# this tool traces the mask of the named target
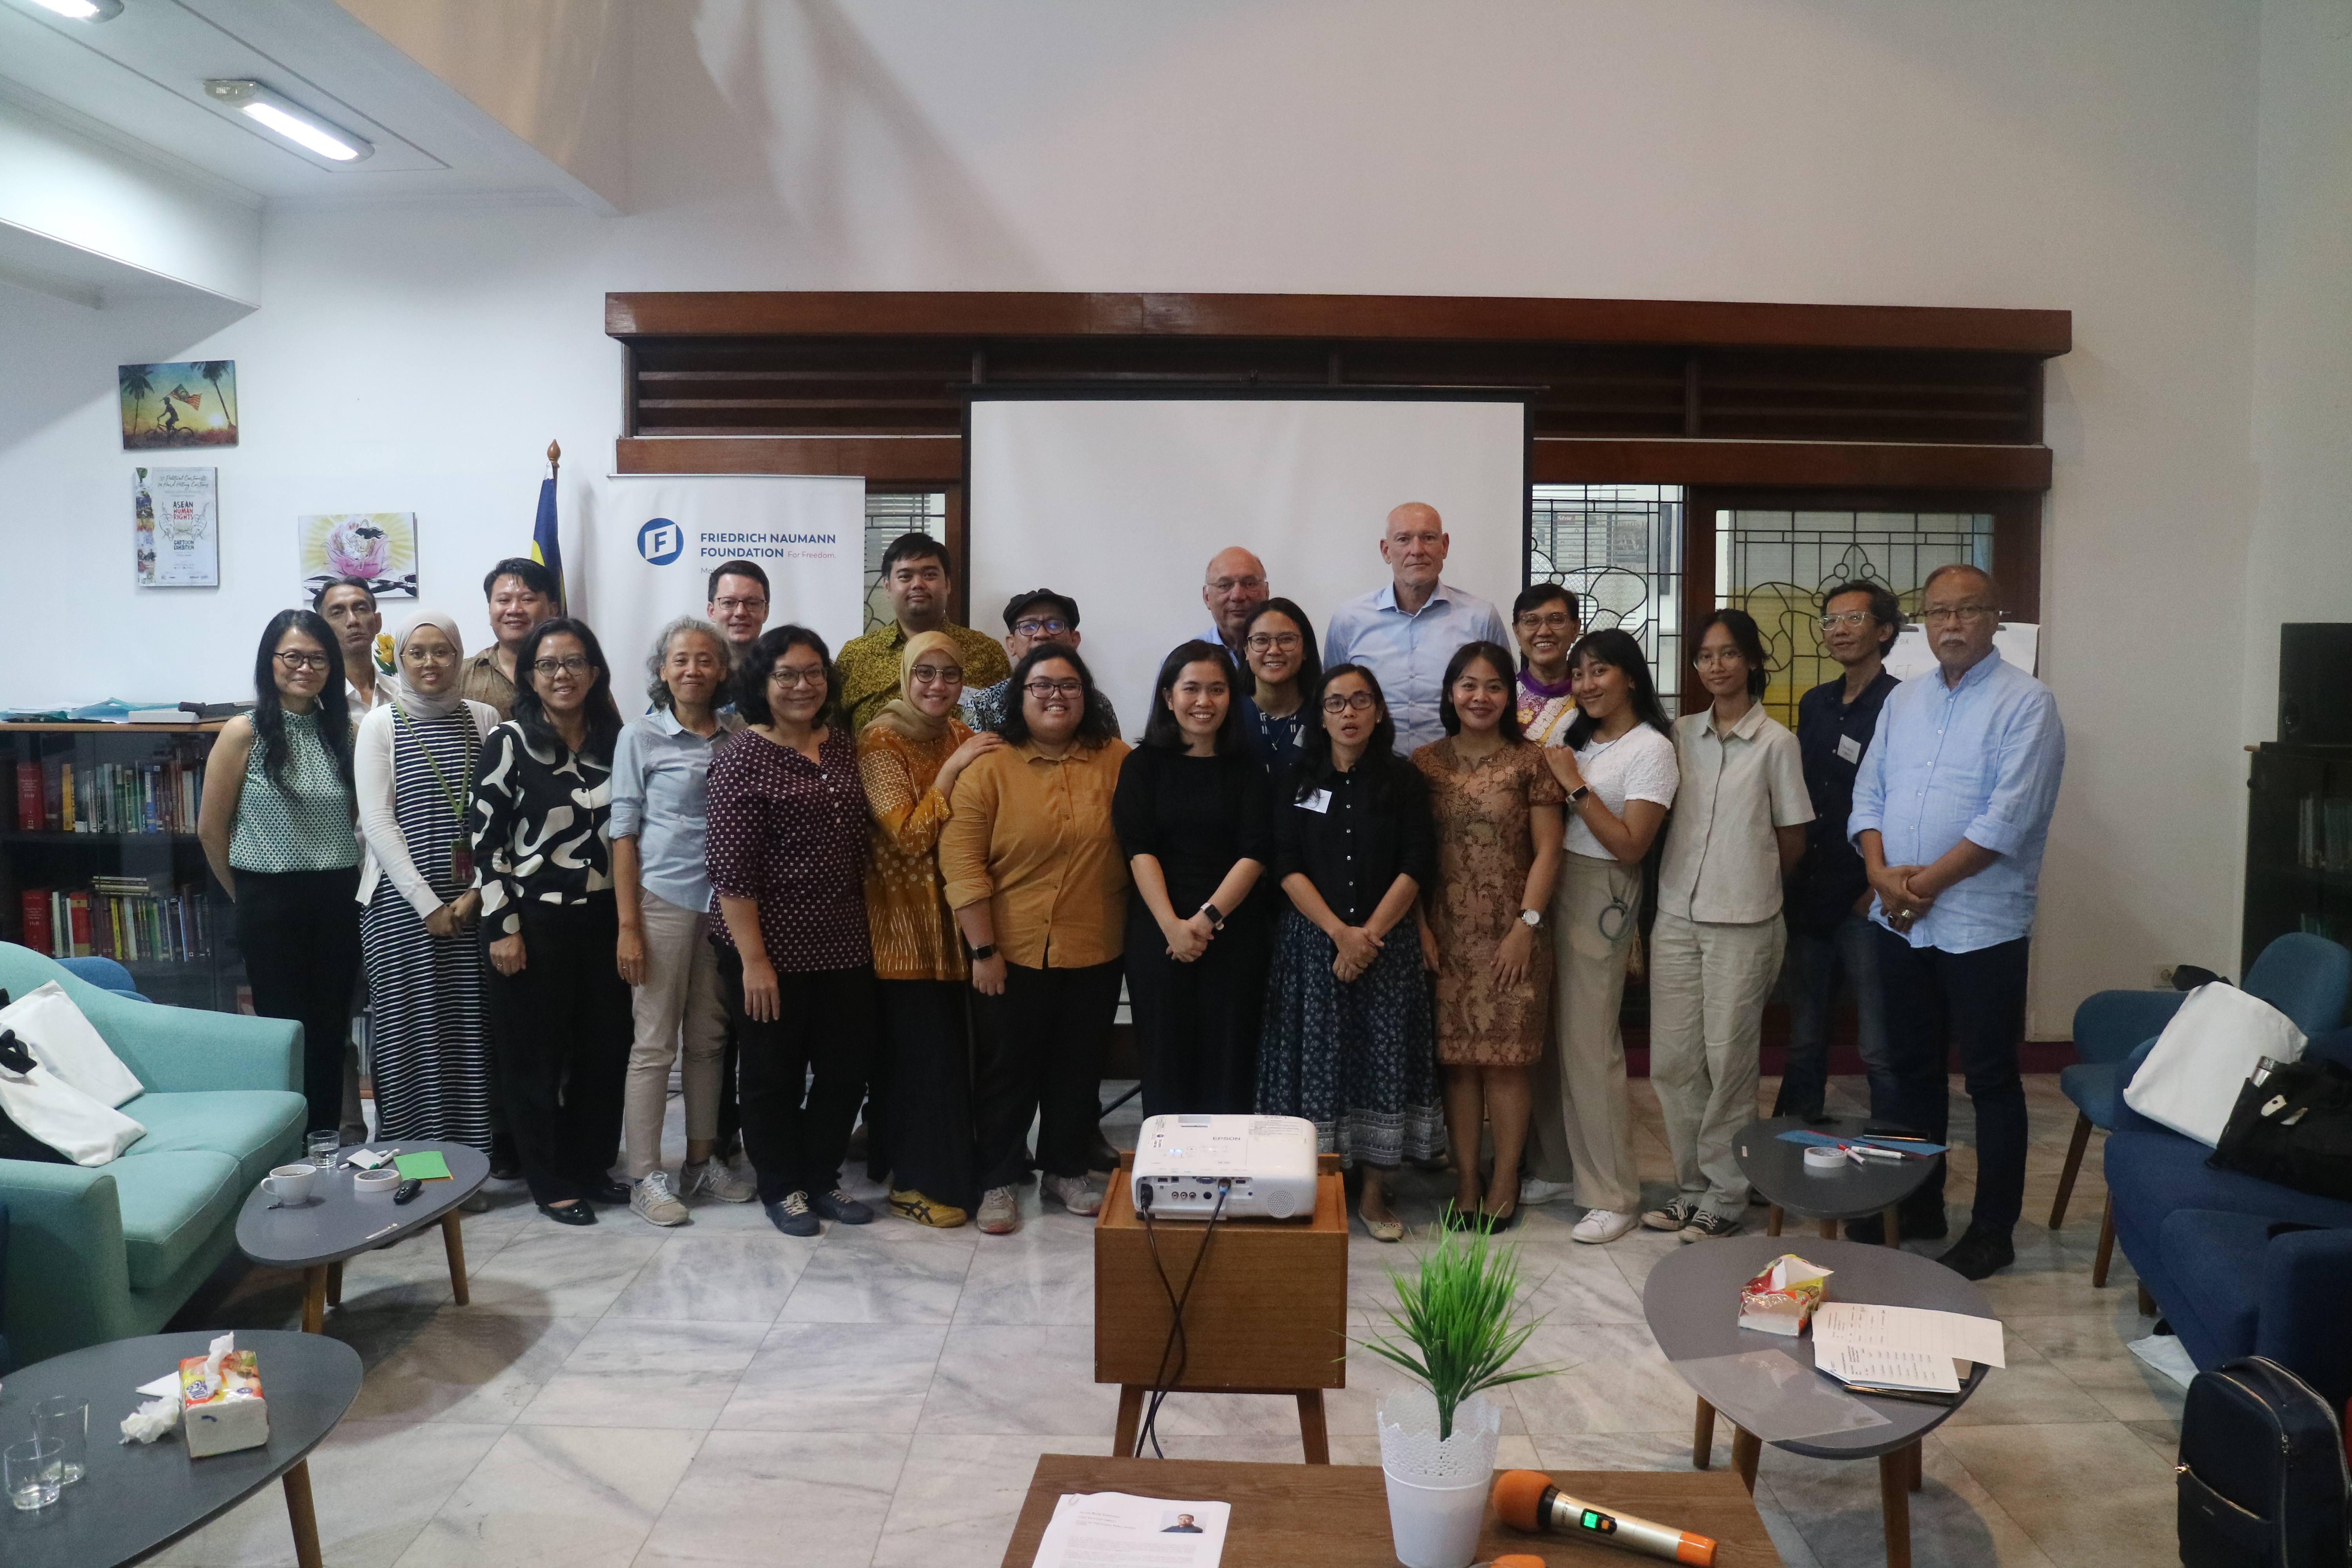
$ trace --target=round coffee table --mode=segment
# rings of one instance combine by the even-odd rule
[[[325,1307],[340,1303],[343,1259],[394,1242],[436,1221],[441,1223],[455,1301],[460,1307],[470,1301],[457,1205],[480,1188],[488,1176],[488,1158],[471,1145],[449,1142],[400,1141],[368,1144],[379,1152],[441,1152],[452,1175],[426,1182],[407,1205],[395,1205],[389,1196],[361,1196],[353,1190],[353,1169],[343,1163],[321,1173],[304,1203],[280,1206],[262,1186],[248,1196],[238,1217],[236,1238],[242,1252],[256,1264],[303,1270],[306,1279],[301,1328],[309,1333],[321,1332]]]
[[[1790,1337],[1738,1327],[1740,1287],[1791,1246],[1773,1237],[1745,1236],[1708,1240],[1678,1248],[1653,1268],[1643,1289],[1644,1321],[1671,1363],[1761,1350],[1776,1350],[1811,1370],[1814,1344],[1811,1332]],[[1847,1433],[1776,1443],[1790,1452],[1832,1459],[1878,1458],[1889,1568],[1909,1568],[1908,1493],[1921,1487],[1920,1439],[1951,1415],[1982,1384],[1989,1368],[1978,1363],[1951,1405],[1856,1395],[1890,1424]],[[1831,1270],[1830,1296],[1840,1301],[1925,1308],[1987,1318],[1997,1318],[1979,1288],[1952,1270],[1914,1253],[1850,1242],[1819,1239],[1802,1244],[1801,1257]],[[1704,1398],[1697,1401],[1693,1452],[1694,1467],[1706,1469],[1710,1460],[1716,1412]],[[1751,1491],[1761,1444],[1753,1435],[1734,1427],[1734,1463]]]
[[[306,1459],[350,1408],[362,1384],[362,1368],[358,1353],[336,1339],[281,1331],[238,1331],[237,1347],[254,1352],[270,1420],[267,1446],[193,1459],[178,1429],[152,1444],[121,1444],[119,1422],[146,1401],[135,1388],[175,1369],[183,1358],[205,1353],[215,1334],[198,1331],[122,1340],[76,1351],[10,1373],[0,1386],[0,1435],[14,1442],[31,1432],[30,1405],[44,1398],[65,1394],[89,1401],[89,1427],[86,1472],[48,1508],[26,1512],[0,1505],[0,1559],[13,1568],[106,1568],[138,1562],[216,1517],[273,1480],[282,1480],[299,1565],[319,1568],[320,1558]]]
[[[1942,1155],[1893,1161],[1867,1158],[1859,1164],[1850,1159],[1837,1171],[1817,1174],[1803,1164],[1806,1146],[1779,1137],[1783,1131],[1801,1130],[1843,1139],[1861,1138],[1865,1122],[1855,1118],[1811,1121],[1799,1116],[1762,1119],[1746,1125],[1733,1139],[1734,1154],[1745,1178],[1771,1205],[1768,1236],[1780,1236],[1785,1211],[1821,1221],[1821,1236],[1834,1239],[1838,1222],[1883,1214],[1885,1246],[1900,1247],[1896,1206],[1919,1188]]]

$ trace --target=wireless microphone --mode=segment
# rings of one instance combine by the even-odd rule
[[[1718,1543],[1711,1539],[1622,1513],[1614,1513],[1563,1493],[1541,1472],[1510,1469],[1496,1479],[1491,1498],[1499,1518],[1517,1530],[1600,1541],[1622,1549],[1700,1568],[1713,1568]]]

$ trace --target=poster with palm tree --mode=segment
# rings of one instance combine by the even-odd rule
[[[235,361],[206,361],[119,365],[119,384],[123,450],[235,447],[239,443]]]

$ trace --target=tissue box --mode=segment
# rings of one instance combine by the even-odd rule
[[[179,1363],[184,1429],[190,1456],[196,1458],[263,1446],[269,1438],[267,1408],[253,1351],[231,1351],[222,1359],[217,1384],[206,1375],[208,1356],[187,1357]]]
[[[1764,1270],[1747,1282],[1742,1289],[1738,1326],[1787,1336],[1796,1336],[1825,1297],[1825,1281],[1831,1272],[1790,1254],[1777,1257]]]

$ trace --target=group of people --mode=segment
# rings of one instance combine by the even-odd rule
[[[1800,999],[1780,1111],[1820,1114],[1829,1004],[1842,977],[1858,993],[1874,1116],[1944,1134],[1946,1035],[1958,1041],[1980,1145],[1974,1219],[1946,1260],[1978,1278],[2006,1262],[2021,1187],[2024,938],[2063,743],[2047,690],[1993,650],[1999,590],[1979,567],[1944,566],[1925,584],[1923,617],[1943,679],[1898,684],[1882,667],[1903,615],[1881,584],[1837,584],[1822,600],[1822,640],[1846,673],[1805,696],[1796,734],[1766,713],[1764,639],[1745,611],[1718,608],[1687,639],[1707,707],[1669,722],[1637,640],[1617,627],[1583,632],[1573,592],[1538,583],[1501,614],[1442,579],[1449,542],[1436,511],[1412,502],[1391,512],[1380,545],[1391,580],[1315,625],[1245,549],[1221,551],[1204,574],[1205,633],[1168,654],[1132,745],[1084,661],[1077,604],[1048,587],[1013,597],[1000,640],[949,621],[953,563],[940,540],[904,534],[881,564],[894,620],[834,650],[805,626],[766,627],[769,582],[755,563],[728,562],[709,576],[708,616],[672,621],[646,654],[644,714],[625,721],[607,655],[535,562],[501,561],[483,584],[496,643],[468,658],[450,617],[420,612],[399,629],[386,681],[366,661],[380,626],[364,584],[340,584],[270,621],[256,658],[257,708],[221,735],[200,827],[236,910],[257,1011],[303,1021],[313,1125],[336,1121],[345,1016],[363,964],[380,1133],[475,1142],[565,1225],[624,1203],[654,1225],[684,1223],[689,1200],[759,1201],[788,1236],[876,1216],[841,1181],[862,1107],[866,1168],[909,1222],[1013,1231],[1029,1176],[1072,1214],[1096,1214],[1100,1068],[1124,982],[1139,1037],[1144,1110],[1305,1116],[1357,1173],[1357,1214],[1374,1237],[1400,1239],[1388,1173],[1453,1152],[1458,1213],[1488,1224],[1573,1193],[1578,1241],[1608,1243],[1641,1224],[1693,1240],[1738,1232],[1749,1197],[1730,1140],[1755,1111],[1762,1013],[1792,943]],[[1644,864],[1663,835],[1649,944],[1652,1072],[1675,1161],[1675,1195],[1645,1210],[1635,1174],[1619,1006],[1641,926]],[[673,1062],[683,1085],[686,1163],[671,1181],[660,1139]],[[1901,1217],[1909,1236],[1944,1235],[1939,1179]]]

